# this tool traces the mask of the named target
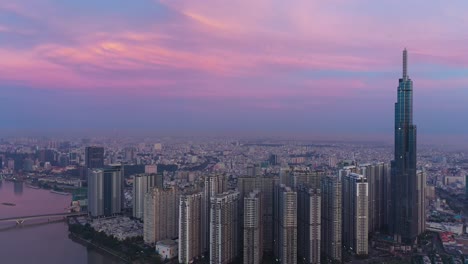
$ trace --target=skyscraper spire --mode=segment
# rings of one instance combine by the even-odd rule
[[[408,77],[407,74],[407,49],[405,48],[403,52],[403,79],[406,81]]]

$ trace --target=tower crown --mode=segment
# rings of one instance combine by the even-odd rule
[[[405,48],[403,52],[403,80],[407,81],[406,80],[408,79],[407,70],[407,62],[408,58],[407,49]]]

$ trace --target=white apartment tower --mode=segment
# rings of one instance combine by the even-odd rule
[[[359,255],[368,255],[368,197],[369,195],[367,179],[365,176],[355,173],[350,173],[343,176],[342,181],[343,190],[342,195],[343,201],[343,236],[342,240],[344,246]]]
[[[329,260],[338,261],[340,262],[342,258],[342,195],[342,186],[338,177],[334,176],[327,176],[322,179],[322,207],[321,214],[322,218],[321,225],[321,251]]]
[[[260,190],[255,190],[250,193],[244,198],[243,231],[243,264],[261,264],[263,255],[263,226],[262,217],[263,219],[262,196]]]
[[[144,214],[144,226],[143,224],[144,240],[146,244],[153,244],[161,240],[178,238],[178,223],[179,225],[178,216],[178,193],[176,188],[167,188],[163,189],[155,187],[150,192],[145,195]]]
[[[275,230],[274,232],[275,236],[274,243],[275,255],[282,264],[297,264],[297,193],[290,188],[283,184],[281,184],[275,187],[274,205],[275,204],[274,216],[275,220]]]
[[[321,188],[316,189],[307,187],[303,185],[299,185],[298,190],[298,244],[298,255],[299,259],[305,261],[305,263],[316,264],[320,263],[321,257]]]
[[[133,206],[133,217],[140,219],[143,219],[144,211],[144,198],[146,194],[150,191],[155,184],[155,174],[138,174],[134,176],[133,189],[133,198],[132,202]]]
[[[239,193],[234,191],[229,191],[224,193],[215,195],[211,199],[210,222],[209,236],[210,238],[210,259],[209,264],[228,264],[233,262],[238,255],[238,243],[237,239],[238,233],[238,205]]]
[[[180,195],[179,210],[179,250],[178,257],[179,263],[187,264],[197,258],[202,256],[203,252],[202,244],[201,221],[203,201],[203,193],[196,193],[192,194]]]

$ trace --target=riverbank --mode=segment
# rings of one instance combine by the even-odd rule
[[[79,235],[75,233],[70,232],[69,234],[69,238],[73,241],[82,245],[86,247],[91,247],[96,250],[113,258],[117,261],[121,261],[121,263],[130,263],[130,260],[127,259],[120,256],[118,253],[104,247],[98,245],[89,240],[87,240],[83,238]]]
[[[160,256],[156,254],[153,247],[148,247],[144,246],[142,238],[134,239],[128,239],[120,241],[113,237],[109,236],[102,232],[97,232],[88,224],[69,223],[69,228],[70,236],[76,240],[87,245],[92,246],[109,254],[118,259],[124,263],[151,263],[155,264],[162,263]]]

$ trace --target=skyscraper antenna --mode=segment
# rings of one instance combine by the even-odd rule
[[[408,76],[407,75],[407,49],[405,48],[403,52],[403,79],[406,80],[407,80]]]

